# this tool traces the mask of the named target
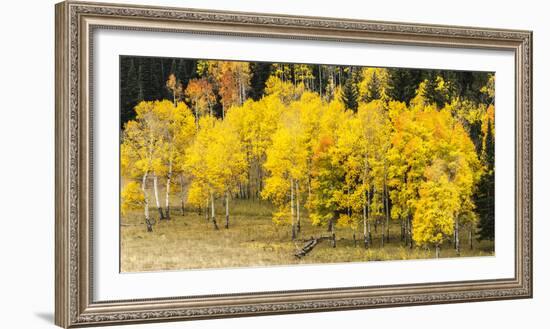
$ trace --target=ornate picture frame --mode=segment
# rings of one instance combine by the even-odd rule
[[[525,31],[385,22],[232,12],[65,1],[56,5],[56,126],[55,131],[56,155],[55,298],[55,323],[62,327],[186,320],[341,310],[525,298],[531,298],[533,290],[532,209],[532,32]],[[512,50],[515,60],[515,269],[513,278],[358,287],[351,287],[265,292],[127,300],[95,301],[93,297],[93,215],[94,195],[92,190],[93,174],[92,130],[93,126],[93,94],[91,50],[93,46],[93,33],[98,29],[167,32],[189,32],[197,34],[366,43],[472,49]]]

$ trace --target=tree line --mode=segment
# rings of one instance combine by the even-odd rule
[[[360,235],[365,249],[372,245],[372,227],[381,226],[381,242],[388,242],[390,221],[400,222],[401,238],[412,248],[414,244],[434,247],[437,255],[443,241],[452,240],[458,253],[461,246],[459,231],[467,229],[471,238],[494,239],[494,75],[489,73],[410,70],[297,64],[265,64],[238,62],[182,60],[185,67],[193,67],[193,73],[182,74],[181,80],[175,72],[168,73],[160,94],[149,100],[133,97],[133,113],[124,124],[121,148],[121,171],[127,181],[122,191],[122,210],[141,208],[147,228],[151,232],[155,221],[149,210],[153,201],[160,220],[170,218],[170,195],[179,192],[181,213],[188,204],[204,214],[219,229],[216,213],[216,200],[223,200],[226,229],[230,226],[231,199],[271,200],[276,209],[272,217],[274,223],[288,226],[293,240],[299,236],[302,221],[325,227],[334,238],[336,225],[348,228],[355,238]],[[135,65],[131,63],[124,76],[129,76]],[[159,195],[161,183],[164,187],[165,196]],[[121,97],[122,113],[125,104]]]

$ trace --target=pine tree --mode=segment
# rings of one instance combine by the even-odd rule
[[[406,69],[394,68],[389,70],[389,75],[388,88],[387,92],[390,99],[408,104],[415,96],[417,87],[421,81],[421,71],[413,69]]]
[[[376,72],[373,72],[373,74],[370,82],[368,86],[368,90],[366,98],[366,102],[370,102],[381,98],[380,89],[380,80]]]
[[[266,82],[269,77],[271,73],[271,69],[272,65],[269,63],[250,63],[250,69],[251,73],[250,84],[249,96],[254,100],[258,100],[263,97],[265,92]]]
[[[135,119],[136,115],[134,108],[137,104],[138,92],[138,78],[135,60],[131,57],[121,57],[121,66],[120,101],[121,106],[120,113],[120,128],[123,129],[126,122]]]
[[[358,92],[357,87],[353,80],[354,80],[350,75],[346,81],[343,87],[342,92],[341,99],[344,104],[346,108],[352,110],[353,112],[357,112],[358,106]]]
[[[485,139],[485,161],[487,168],[486,172],[482,177],[479,186],[479,191],[476,200],[477,209],[480,216],[479,224],[478,237],[480,240],[485,239],[494,240],[495,228],[494,223],[495,219],[494,206],[495,199],[494,182],[494,139],[493,135],[490,131],[490,127],[488,127],[489,134],[488,132]],[[487,121],[487,125],[489,126],[491,122]]]

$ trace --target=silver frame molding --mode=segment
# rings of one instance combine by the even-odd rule
[[[56,5],[56,78],[55,179],[56,183],[55,266],[55,324],[67,328],[96,325],[151,322],[342,310],[444,303],[526,298],[531,298],[533,290],[532,265],[532,31],[525,31],[368,21],[356,20],[197,10],[189,9],[92,3],[66,1]],[[515,278],[474,281],[344,288],[205,296],[94,302],[92,296],[91,252],[92,248],[92,151],[91,54],[93,30],[99,28],[152,31],[186,32],[243,36],[379,43],[401,45],[419,45],[464,48],[509,50],[515,52],[516,91],[515,118],[516,189],[515,238]]]

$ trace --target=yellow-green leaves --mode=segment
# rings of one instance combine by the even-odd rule
[[[121,196],[123,201],[121,207],[122,214],[126,214],[128,210],[135,209],[139,209],[143,206],[145,201],[145,197],[143,192],[139,183],[135,181],[131,181],[123,188],[121,192]]]
[[[199,131],[194,141],[188,150],[185,158],[184,165],[185,170],[193,179],[192,185],[189,198],[196,204],[200,204],[200,196],[210,193],[216,195],[220,195],[227,191],[233,191],[239,182],[245,181],[245,174],[247,166],[246,157],[238,136],[238,132],[236,128],[230,125],[228,121],[222,121],[210,116],[205,116],[199,120]]]
[[[473,204],[472,199],[476,184],[480,176],[481,166],[474,146],[459,119],[451,115],[451,104],[441,111],[434,107],[417,104],[413,110],[393,116],[394,128],[392,147],[389,152],[390,168],[390,183],[393,206],[392,216],[396,218],[413,216],[413,239],[418,244],[439,244],[453,232],[453,226],[460,214],[472,219]]]
[[[413,221],[413,238],[416,243],[421,245],[429,243],[437,245],[441,244],[446,237],[452,234],[453,230],[455,217],[460,206],[459,194],[455,185],[450,182],[445,176],[441,176],[438,181],[428,181],[423,183],[419,191],[419,198],[416,204],[416,209]]]

